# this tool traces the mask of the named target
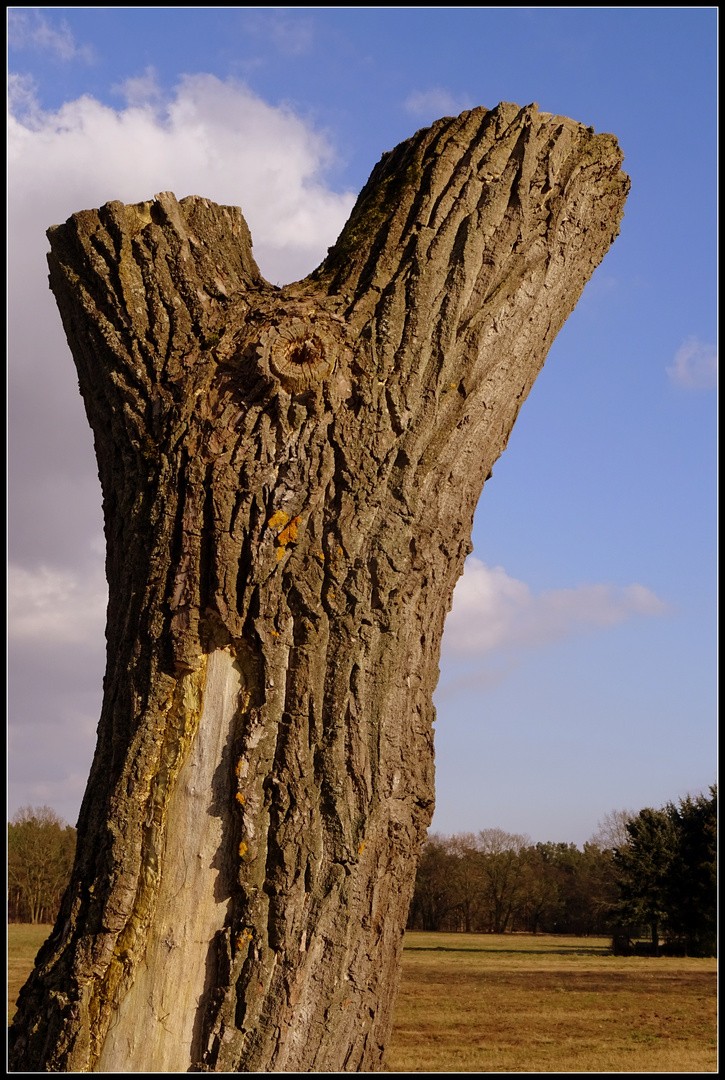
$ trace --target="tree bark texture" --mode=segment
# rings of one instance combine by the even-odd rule
[[[382,157],[324,263],[306,279],[278,290],[260,277],[241,210],[165,193],[137,206],[111,202],[50,230],[50,274],[94,435],[104,502],[109,590],[107,669],[96,753],[79,819],[77,864],[56,925],[21,996],[11,1039],[12,1068],[58,1071],[369,1071],[380,1067],[391,1023],[403,934],[419,856],[434,805],[432,706],[445,615],[468,552],[474,508],[551,344],[617,233],[629,184],[616,140],[565,118],[504,103],[438,121]]]

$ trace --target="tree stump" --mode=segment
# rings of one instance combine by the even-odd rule
[[[381,157],[328,258],[308,278],[278,290],[263,279],[254,262],[250,234],[240,209],[165,193],[135,206],[112,202],[50,229],[50,274],[94,436],[103,493],[109,590],[107,666],[97,748],[80,815],[75,869],[58,920],[21,995],[11,1038],[11,1068],[52,1071],[371,1071],[380,1067],[391,1024],[405,924],[419,856],[434,807],[433,704],[443,623],[468,552],[475,505],[555,337],[617,233],[629,185],[616,139],[559,116],[504,103],[442,119]]]

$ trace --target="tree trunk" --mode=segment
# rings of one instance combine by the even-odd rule
[[[94,435],[104,502],[109,590],[107,667],[97,749],[80,815],[76,864],[56,927],[22,993],[11,1039],[13,1069],[55,1071],[369,1071],[380,1067],[392,1019],[403,935],[419,854],[433,812],[433,695],[444,619],[467,554],[476,502],[553,340],[616,235],[629,185],[616,140],[561,117],[503,104],[441,120],[382,156],[329,257],[308,278],[278,290],[260,277],[241,210],[165,193],[133,207],[111,202],[50,230],[50,274]]]

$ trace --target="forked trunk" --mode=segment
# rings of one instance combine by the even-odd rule
[[[390,1026],[402,940],[419,854],[433,810],[433,705],[443,623],[468,552],[475,505],[552,342],[618,231],[629,183],[616,140],[561,117],[505,104],[441,120],[382,157],[325,263],[306,279],[277,290],[260,277],[241,210],[165,193],[133,207],[111,202],[49,230],[51,277],[95,439],[104,500],[109,588],[107,673],[97,749],[78,825],[78,854],[59,920],[20,999],[11,1039],[13,1069],[56,1071],[351,1071],[379,1069]]]

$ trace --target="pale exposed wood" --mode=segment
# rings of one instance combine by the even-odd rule
[[[197,1020],[204,998],[216,985],[215,936],[227,920],[231,892],[225,843],[232,826],[234,800],[228,764],[242,684],[240,672],[228,650],[222,649],[212,652],[207,663],[203,707],[198,730],[169,801],[165,851],[155,917],[149,933],[145,961],[111,1024],[95,1072],[182,1072],[201,1057],[200,1032]]]

